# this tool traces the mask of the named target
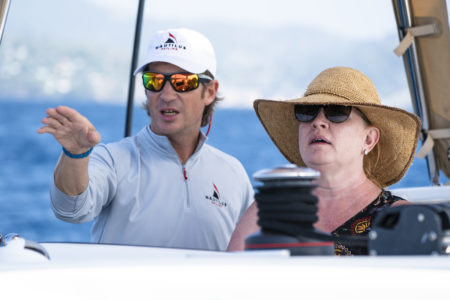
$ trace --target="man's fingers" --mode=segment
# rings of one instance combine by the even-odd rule
[[[66,124],[70,124],[70,120],[65,115],[58,111],[58,109],[50,108],[45,112],[48,114],[49,118],[50,117],[57,120],[62,124],[64,125]]]
[[[39,127],[38,132],[39,134],[48,133],[54,135],[56,131],[55,129],[47,126],[44,126],[40,128]]]
[[[59,106],[55,108],[48,108],[46,112],[48,116],[43,118],[41,122],[45,125],[38,129],[38,133],[48,133],[53,135],[55,139],[69,151],[73,153],[83,152],[87,149],[98,144],[101,138],[99,133],[95,129],[95,128],[86,117],[80,114],[75,110],[66,106]]]
[[[75,110],[69,107],[65,106],[58,106],[55,110],[56,112],[68,120],[68,121],[73,122],[77,121],[83,116]]]
[[[73,125],[77,128],[84,127],[86,126],[90,131],[94,127],[88,119],[77,111],[76,110],[66,106],[57,106],[56,111],[59,115],[63,117],[63,119],[61,123],[64,125],[69,124]]]
[[[45,124],[50,127],[57,129],[62,127],[64,125],[60,123],[60,121],[54,118],[49,117],[45,117],[47,118],[42,119],[42,123]]]

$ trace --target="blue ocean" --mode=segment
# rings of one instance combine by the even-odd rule
[[[68,105],[76,109],[88,118],[102,135],[102,142],[106,143],[118,140],[124,136],[125,106],[120,105],[74,101],[48,102],[33,102],[0,100],[0,232],[4,234],[14,232],[28,239],[42,242],[63,241],[73,241],[84,242],[89,241],[91,223],[83,224],[70,224],[59,220],[54,216],[49,203],[48,185],[53,175],[53,169],[62,150],[51,135],[39,135],[36,130],[41,127],[41,120],[45,115],[46,108],[61,104]],[[214,114],[212,127],[209,136],[208,143],[238,158],[242,163],[250,176],[261,169],[274,167],[288,163],[273,144],[257,118],[253,110],[219,108]],[[430,185],[425,160],[416,159],[404,178],[393,187],[425,186]],[[136,133],[150,122],[142,108],[136,107],[133,114],[133,128],[132,133]]]

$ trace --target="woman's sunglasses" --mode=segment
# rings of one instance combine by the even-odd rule
[[[209,76],[202,74],[196,74],[183,72],[181,73],[174,73],[168,74],[153,72],[144,72],[142,76],[143,80],[144,87],[148,90],[154,92],[158,92],[162,90],[166,82],[169,81],[174,90],[178,92],[188,92],[194,90],[198,87],[200,82],[208,82],[212,80]]]
[[[334,123],[341,123],[347,120],[352,110],[352,106],[334,105],[295,105],[295,115],[298,121],[303,122],[311,122],[316,118],[319,113],[321,108],[323,108],[325,117],[330,121]]]

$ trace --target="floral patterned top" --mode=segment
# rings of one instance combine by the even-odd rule
[[[367,235],[371,228],[371,221],[377,212],[387,207],[400,200],[405,200],[397,196],[393,195],[388,191],[382,190],[376,199],[358,213],[332,232],[332,235],[338,238],[338,242],[335,243],[335,255],[361,255],[368,254],[367,247],[351,245],[346,245],[344,241],[339,241],[339,236],[346,236]]]

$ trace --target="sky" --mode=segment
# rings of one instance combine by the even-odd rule
[[[374,81],[385,104],[402,107],[411,110],[409,94],[402,60],[394,56],[392,51],[399,43],[391,0],[303,0],[253,1],[231,0],[224,1],[186,0],[147,1],[139,61],[143,60],[149,36],[156,30],[174,27],[189,27],[205,34],[215,47],[218,64],[218,78],[221,84],[220,91],[225,98],[221,105],[235,107],[251,107],[253,99],[290,99],[301,96],[307,85],[320,71],[328,67],[343,65],[359,69]],[[45,87],[43,93],[51,96],[69,94],[77,87],[87,83],[91,85],[88,96],[100,101],[124,102],[128,87],[127,83],[138,0],[90,0],[68,1],[53,0],[23,1],[12,1],[2,48],[14,39],[30,40],[38,44],[33,50],[23,51],[23,47],[12,48],[9,53],[25,53],[20,59],[34,71],[38,68],[36,88]],[[90,50],[96,58],[96,62],[85,65],[77,64],[72,54]],[[20,80],[3,71],[0,64],[0,78],[6,85]],[[143,90],[137,79],[136,103],[143,102]],[[49,55],[50,59],[34,58],[35,52]],[[43,64],[51,64],[53,59],[55,64],[49,69],[44,69]],[[14,72],[19,77],[19,69],[15,67]],[[76,82],[82,76],[86,81]]]
[[[293,26],[297,25],[317,28],[336,35],[357,39],[369,39],[382,37],[391,31],[395,24],[391,2],[387,0],[326,0],[304,1],[280,0],[276,1],[270,0],[249,1],[235,0],[220,1],[200,0],[192,1],[174,0],[156,2],[150,1],[146,7],[145,18],[170,19],[174,18],[187,20],[206,19],[228,22],[257,25],[262,27],[286,25]],[[85,0],[107,11],[116,18],[129,18],[136,14],[137,1],[109,0]]]

